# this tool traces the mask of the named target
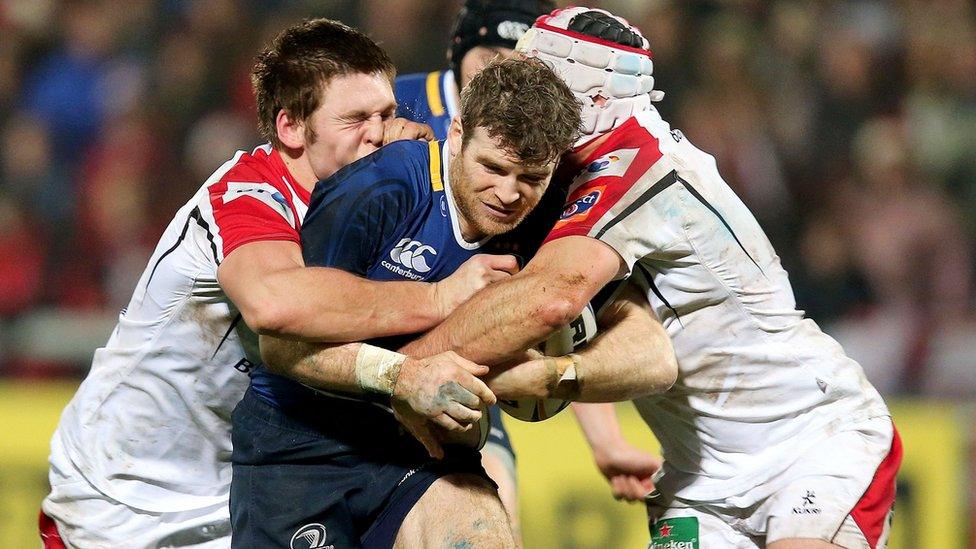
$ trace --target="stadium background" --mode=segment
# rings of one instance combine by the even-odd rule
[[[587,3],[612,9],[640,26],[652,43],[658,87],[668,93],[659,110],[699,146],[716,156],[720,169],[767,230],[791,275],[800,305],[864,365],[869,377],[892,404],[906,447],[892,547],[974,548],[973,409],[976,398],[976,322],[973,291],[976,233],[976,8],[970,0],[816,1],[784,0],[606,0]],[[167,220],[204,179],[236,149],[258,144],[247,74],[253,54],[278,30],[304,17],[329,16],[366,30],[390,52],[402,72],[439,69],[458,0],[335,0],[331,1],[187,0],[0,0],[0,422],[0,547],[36,547],[36,509],[46,490],[46,447],[60,411],[87,370],[92,351],[105,340]],[[641,508],[612,501],[567,413],[540,425],[511,425],[519,456],[526,547],[638,547],[647,544]],[[628,404],[619,406],[627,435],[635,444],[653,449],[653,441]]]

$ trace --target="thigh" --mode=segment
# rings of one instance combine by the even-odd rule
[[[399,548],[426,547],[469,547],[506,549],[514,547],[515,543],[505,510],[492,483],[480,475],[457,474],[440,477],[431,485],[408,513],[397,535],[394,547]]]
[[[806,547],[818,540],[825,543],[824,547],[863,548],[878,549],[886,546],[895,495],[895,478],[902,456],[900,440],[888,422],[872,422],[877,425],[843,433],[828,439],[829,446],[816,450],[812,458],[820,461],[812,467],[820,472],[800,476],[792,480],[760,506],[757,515],[766,521],[766,538],[771,548]]]

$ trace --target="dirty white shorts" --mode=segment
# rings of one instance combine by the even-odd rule
[[[671,498],[654,491],[646,500],[651,534],[650,549],[758,549],[778,540],[792,538],[818,539],[851,549],[882,549],[886,546],[895,494],[895,477],[903,455],[901,443],[889,416],[882,416],[860,422],[830,437],[806,453],[787,469],[766,483],[719,502],[702,502]]]

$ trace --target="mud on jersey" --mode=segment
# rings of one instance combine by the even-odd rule
[[[299,233],[310,193],[294,181],[276,151],[266,144],[250,153],[240,152],[216,171],[179,211],[163,234],[131,298],[107,344],[95,352],[91,371],[63,413],[55,437],[59,437],[65,454],[95,490],[129,507],[154,512],[172,512],[204,508],[227,501],[231,477],[230,414],[248,385],[247,371],[257,360],[257,337],[247,328],[217,282],[217,265],[238,246],[259,240],[300,241]],[[57,519],[58,509],[44,508]]]
[[[678,381],[668,393],[635,400],[638,409],[661,443],[666,461],[658,489],[686,498],[701,500],[719,499],[756,485],[789,465],[793,457],[820,441],[837,425],[889,413],[879,395],[866,379],[859,365],[844,355],[840,346],[797,310],[791,286],[777,256],[755,218],[718,174],[714,159],[698,149],[651,110],[626,121],[578,167],[564,211],[546,241],[572,235],[595,237],[614,248],[626,263],[631,275],[645,288],[649,300],[673,342],[679,367]]]

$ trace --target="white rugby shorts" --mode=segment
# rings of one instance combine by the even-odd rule
[[[895,495],[895,477],[902,458],[901,442],[889,416],[881,416],[851,425],[804,454],[790,467],[766,483],[719,502],[701,502],[670,498],[656,492],[648,496],[647,504],[651,537],[648,549],[759,549],[777,540],[793,538],[819,539],[850,549],[882,549],[886,547]]]

